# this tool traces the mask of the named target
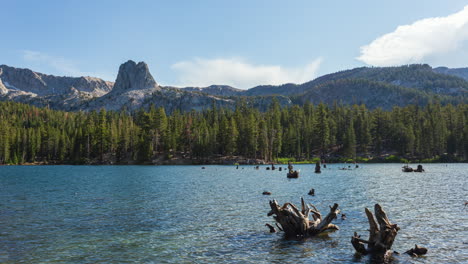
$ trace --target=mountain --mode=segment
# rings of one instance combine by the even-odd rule
[[[119,68],[118,74],[112,90],[108,93],[102,96],[85,102],[77,107],[81,110],[99,110],[100,108],[104,108],[108,110],[117,110],[121,109],[125,106],[129,109],[133,109],[139,107],[148,96],[157,91],[161,90],[161,89],[152,76],[146,63],[140,61],[138,64],[131,60],[129,60],[121,65]]]
[[[224,85],[214,85],[206,87],[189,87],[181,88],[160,86],[150,72],[147,64],[143,62],[136,63],[130,60],[120,66],[115,83],[91,77],[61,77],[39,73],[31,70],[0,65],[0,100],[21,102],[37,106],[69,111],[90,111],[102,109],[112,110],[148,108],[152,105],[165,108],[168,113],[177,110],[184,111],[209,109],[214,105],[233,109],[240,103],[255,107],[262,111],[266,110],[275,99],[283,106],[308,102],[332,104],[336,102],[346,104],[365,104],[370,108],[381,107],[385,109],[411,104],[424,105],[428,102],[435,100],[445,103],[468,103],[468,81],[462,78],[467,69],[432,68],[428,65],[410,65],[395,67],[361,67],[325,75],[303,84],[263,85],[244,90]]]
[[[80,103],[84,100],[105,95],[112,90],[114,83],[97,78],[91,77],[61,77],[39,73],[28,69],[16,68],[5,65],[0,65],[0,94],[2,97],[0,100],[7,100],[31,104],[41,107],[47,106],[58,109],[67,110],[71,110],[73,106]]]
[[[108,82],[98,78],[90,77],[59,77],[40,73],[27,69],[16,68],[5,65],[0,65],[0,78],[4,86],[11,92],[15,91],[19,93],[29,94],[39,96],[43,96],[63,94],[67,94],[74,89],[90,96],[101,96],[112,90],[113,84],[112,82]]]
[[[287,95],[302,94],[319,85],[332,81],[348,79],[360,79],[390,84],[401,87],[412,88],[430,93],[445,95],[462,96],[466,96],[468,92],[468,81],[456,76],[440,73],[435,68],[434,70],[428,65],[411,65],[395,67],[361,67],[325,75],[300,85],[292,84],[288,84],[277,86],[267,85],[269,86],[260,86],[252,88],[243,93],[246,95],[272,95],[276,94],[283,95]]]
[[[142,62],[136,63],[130,60],[120,66],[118,74],[113,89],[105,95],[82,102],[76,109],[88,111],[104,108],[108,110],[119,110],[125,108],[129,110],[136,110],[140,108],[148,109],[152,105],[158,107],[163,106],[168,113],[172,112],[176,110],[185,111],[189,111],[194,110],[199,111],[210,108],[214,104],[220,107],[234,108],[240,98],[231,98],[209,94],[198,91],[206,89],[216,94],[216,90],[220,91],[227,87],[222,87],[219,89],[215,86],[204,88],[194,88],[180,89],[172,87],[167,87],[159,86],[152,76],[146,63]],[[247,102],[253,105],[263,102],[271,104],[272,100],[261,101],[257,98],[251,99]],[[279,101],[282,105],[292,102],[288,99]],[[233,91],[238,89],[231,88]]]
[[[434,99],[434,97],[416,89],[407,88],[391,84],[363,79],[339,79],[325,82],[314,87],[299,97],[301,103],[310,102],[317,104],[321,102],[330,105],[336,102],[349,105],[354,104],[364,104],[371,109],[377,108],[390,109],[395,106],[405,106],[411,104],[420,105],[424,105]],[[445,104],[449,103],[456,104],[461,102],[456,97],[450,96],[439,96],[438,100]]]
[[[410,65],[394,67],[362,67],[339,72],[332,74],[325,75],[303,85],[311,87],[333,80],[346,79],[364,79],[372,81],[381,82],[408,88],[412,88],[430,93],[445,95],[455,95],[453,96],[465,95],[468,91],[468,81],[458,77],[434,72],[432,68],[426,64],[413,64],[415,65]]]
[[[464,76],[468,77],[468,68],[454,69],[443,68],[441,67],[433,69],[428,64],[417,64],[394,67],[361,67],[324,75],[313,80],[302,84],[294,84],[290,83],[277,86],[273,85],[262,85],[235,93],[238,95],[249,96],[282,95],[291,96],[305,93],[317,86],[330,82],[340,80],[357,79],[373,81],[374,84],[381,83],[390,84],[395,86],[410,88],[435,95],[445,95],[466,97],[468,92],[468,80],[461,78]],[[213,94],[211,90],[207,89],[201,89],[198,91],[209,94]],[[218,90],[217,94],[222,94]]]

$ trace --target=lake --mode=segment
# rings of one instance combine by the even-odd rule
[[[319,174],[313,173],[314,165],[295,165],[295,169],[302,169],[299,179],[287,179],[285,171],[267,171],[263,165],[257,170],[252,166],[206,166],[206,170],[197,166],[0,166],[0,263],[372,263],[368,257],[356,257],[350,240],[355,230],[367,240],[368,223],[364,211],[365,206],[373,210],[374,203],[381,204],[392,222],[401,227],[392,249],[402,253],[417,244],[429,248],[428,255],[418,258],[412,258],[405,254],[394,256],[392,263],[468,263],[468,207],[463,206],[468,197],[468,164],[425,164],[426,173],[401,173],[402,164],[361,164],[360,168],[346,171],[338,170],[339,164],[331,164]],[[347,216],[347,220],[334,220],[341,230],[302,241],[285,240],[281,233],[270,234],[264,223],[274,224],[273,218],[268,216],[270,199],[276,199],[281,204],[289,201],[300,205],[300,196],[314,204],[324,214],[329,212],[328,206],[336,202]],[[306,195],[311,188],[315,189],[315,197]],[[263,196],[262,191],[271,191],[271,196]]]

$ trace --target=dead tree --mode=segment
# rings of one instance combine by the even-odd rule
[[[365,210],[368,220],[370,228],[369,229],[369,239],[367,240],[361,239],[359,235],[355,232],[351,240],[353,246],[357,252],[365,255],[370,253],[375,254],[380,254],[385,255],[391,248],[398,231],[399,227],[395,224],[391,224],[385,212],[379,204],[376,204],[374,209],[375,213],[375,218],[371,211],[366,208]],[[368,244],[366,249],[365,244]]]
[[[301,211],[293,203],[286,203],[281,207],[276,200],[270,201],[271,210],[268,214],[268,216],[275,215],[274,218],[281,227],[280,230],[285,232],[286,237],[293,238],[301,238],[313,236],[328,230],[339,230],[338,226],[331,223],[333,219],[335,219],[337,215],[340,211],[336,203],[332,206],[330,206],[330,211],[326,217],[322,219],[322,215],[314,205],[305,203],[303,198],[301,198]],[[308,219],[311,213],[312,219]]]

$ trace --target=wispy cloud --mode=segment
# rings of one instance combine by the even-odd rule
[[[400,26],[393,32],[380,36],[369,44],[361,47],[361,54],[357,59],[371,65],[380,66],[388,66],[415,63],[443,63],[447,65],[453,64],[454,61],[461,61],[460,54],[462,53],[466,55],[465,51],[468,46],[468,5],[464,9],[456,13],[443,17],[435,17],[419,20],[409,25],[404,25]],[[465,57],[465,64],[468,57]]]
[[[21,50],[21,56],[23,60],[38,67],[46,67],[56,72],[54,73],[67,76],[86,76],[99,77],[108,80],[113,80],[112,76],[108,74],[96,73],[81,71],[74,62],[64,58],[63,57],[53,56],[43,52],[28,50]],[[41,70],[39,69],[32,69],[35,70]]]
[[[183,61],[173,64],[171,68],[177,72],[178,76],[178,81],[177,85],[182,86],[207,86],[213,84],[219,84],[230,85],[239,88],[249,88],[263,84],[270,84],[275,85],[287,83],[302,83],[310,80],[316,77],[316,73],[321,63],[322,59],[318,58],[301,67],[288,68],[277,65],[258,65],[252,64],[241,58],[220,58],[212,59],[196,58],[192,60]]]

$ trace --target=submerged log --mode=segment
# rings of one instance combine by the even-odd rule
[[[419,247],[416,243],[415,248],[413,248],[405,252],[405,253],[410,255],[413,256],[418,256],[425,255],[427,252],[428,251],[427,248],[421,247]]]
[[[365,210],[368,220],[370,228],[369,229],[369,239],[367,240],[361,239],[359,235],[355,232],[351,240],[353,246],[357,252],[365,255],[370,253],[374,254],[378,254],[385,255],[391,248],[398,231],[399,227],[395,224],[391,224],[386,214],[383,210],[379,204],[376,204],[374,209],[375,213],[375,218],[371,211],[366,208]],[[366,249],[365,244],[368,244]]]
[[[281,207],[276,200],[270,201],[271,210],[268,214],[268,216],[275,215],[274,218],[280,226],[280,230],[285,232],[286,237],[293,238],[301,238],[313,236],[328,230],[339,230],[338,226],[331,223],[333,219],[335,219],[337,215],[340,211],[336,203],[330,207],[330,211],[326,217],[322,219],[322,215],[314,205],[305,203],[303,198],[301,198],[301,211],[293,203],[286,203]],[[312,219],[308,218],[311,214]]]

